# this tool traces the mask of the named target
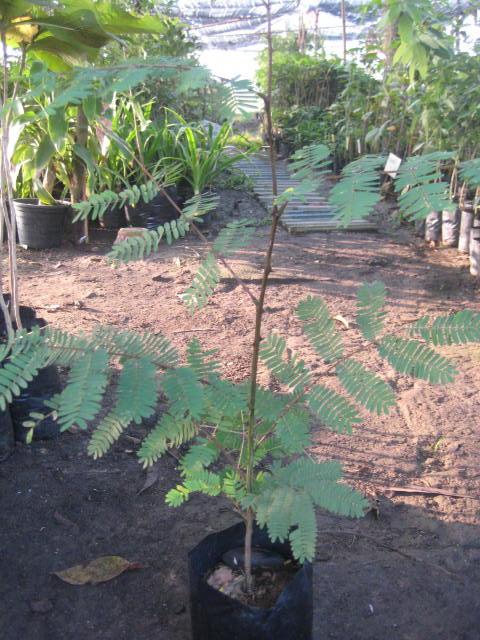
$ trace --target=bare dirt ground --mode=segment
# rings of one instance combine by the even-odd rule
[[[399,405],[387,418],[367,417],[352,436],[339,436],[317,428],[312,455],[342,460],[348,482],[368,493],[374,508],[362,521],[350,521],[319,513],[320,534],[315,569],[315,640],[478,640],[480,636],[480,346],[442,349],[455,358],[461,371],[455,383],[439,388],[398,375],[387,366],[381,372],[398,393]],[[121,640],[189,640],[186,552],[205,535],[236,521],[224,503],[197,497],[177,511],[164,506],[164,494],[177,480],[176,461],[167,455],[159,464],[159,481],[138,496],[145,478],[135,458],[135,438],[145,432],[144,426],[122,438],[106,458],[96,463],[86,456],[87,433],[66,434],[57,440],[18,446],[13,456],[0,466],[2,521],[0,525],[0,621],[4,640]],[[192,319],[179,297],[190,282],[205,248],[190,238],[174,247],[164,247],[153,259],[113,270],[103,258],[113,238],[109,232],[96,231],[89,248],[20,253],[22,301],[36,307],[49,323],[75,332],[90,330],[99,323],[130,329],[165,333],[182,352],[193,335],[207,348],[218,348],[224,376],[238,381],[247,377],[254,309],[242,289],[226,274],[213,301]],[[479,307],[480,284],[469,277],[466,259],[452,250],[424,250],[405,230],[384,234],[333,233],[292,236],[281,231],[275,257],[264,332],[273,330],[285,336],[291,349],[300,350],[320,381],[333,382],[308,346],[292,310],[307,294],[323,295],[332,311],[349,321],[349,329],[339,323],[349,351],[378,371],[382,363],[361,339],[354,325],[355,291],[363,281],[382,279],[390,290],[389,321],[393,330],[423,314]],[[104,555],[117,554],[146,565],[142,570],[127,573],[104,585],[76,587],[63,583],[50,573]],[[258,287],[267,227],[259,226],[253,246],[236,257],[233,265],[254,290]],[[249,215],[260,220],[266,215],[251,198],[239,195],[231,207],[234,215]],[[390,487],[423,487],[432,493],[392,492]],[[47,612],[34,612],[36,601],[43,601]],[[266,371],[262,370],[263,384],[273,383]]]

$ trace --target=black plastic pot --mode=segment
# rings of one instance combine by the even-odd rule
[[[23,425],[23,422],[30,419],[30,412],[49,413],[44,403],[63,389],[57,366],[51,365],[40,370],[34,378],[19,395],[15,396],[5,412],[0,412],[0,460],[2,456],[2,446],[7,451],[11,446],[13,439],[22,442],[26,441],[27,431]],[[38,425],[34,431],[34,440],[51,439],[59,435],[59,424],[50,416]],[[20,306],[20,316],[24,329],[31,330],[34,326],[43,327],[47,324],[44,319],[36,317],[36,312],[32,307]],[[0,340],[6,338],[7,333],[3,317],[0,313]],[[9,294],[4,295],[5,300],[8,306],[10,302]]]
[[[305,563],[298,571],[282,592],[273,607],[267,609],[249,606],[229,597],[207,584],[205,575],[220,562],[223,554],[227,551],[243,545],[245,530],[244,524],[240,523],[220,532],[209,535],[189,553],[190,596],[193,640],[312,640],[313,598],[313,569],[311,563]],[[288,544],[271,542],[266,531],[255,527],[253,539],[254,546],[273,550],[291,559],[291,552]]]
[[[37,199],[15,199],[14,204],[15,208],[19,243],[33,249],[44,249],[58,247],[61,245],[63,239],[65,223],[67,216],[70,212],[70,206],[67,204],[59,203],[55,205],[41,205]]]
[[[120,228],[125,227],[127,222],[126,219],[124,208],[120,208],[115,206],[110,206],[105,212],[100,221],[101,226],[106,229],[118,230]]]
[[[8,406],[4,411],[0,411],[0,462],[4,461],[13,452],[14,444],[14,434],[12,420]]]
[[[158,194],[153,200],[146,204],[142,202],[138,203],[135,207],[128,207],[128,216],[130,224],[135,227],[144,227],[148,229],[155,229],[160,225],[178,218],[178,211],[166,196],[162,194]],[[169,194],[173,201],[177,204],[177,197],[174,190],[169,190]]]

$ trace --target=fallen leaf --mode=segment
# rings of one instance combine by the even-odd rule
[[[96,584],[114,579],[125,571],[144,568],[140,563],[131,562],[119,556],[102,556],[84,565],[76,565],[63,571],[53,572],[53,575],[55,575],[63,581],[73,585]]]
[[[158,481],[159,477],[159,465],[155,465],[147,470],[146,477],[144,484],[140,490],[138,491],[137,495],[139,495],[154,485]]]
[[[340,322],[344,325],[346,329],[349,329],[349,322],[341,315],[337,315],[333,317],[335,318],[334,319]]]

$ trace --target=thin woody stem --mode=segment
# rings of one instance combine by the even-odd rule
[[[18,282],[16,250],[16,219],[13,201],[13,187],[11,177],[9,156],[8,152],[9,136],[9,124],[12,107],[7,108],[8,100],[8,60],[6,38],[5,32],[2,32],[1,37],[3,60],[3,108],[6,110],[2,117],[1,127],[2,131],[1,140],[1,177],[2,201],[4,218],[7,230],[8,246],[10,290],[10,318],[15,321],[18,330],[22,327],[19,308],[18,297]],[[3,191],[6,187],[6,200],[4,191]],[[9,212],[5,204],[7,201]]]
[[[255,465],[254,459],[255,451],[256,419],[255,415],[259,359],[264,305],[269,276],[272,270],[272,258],[279,221],[285,206],[280,207],[275,203],[278,192],[276,166],[276,156],[271,107],[272,93],[272,80],[273,48],[271,22],[271,8],[270,1],[266,0],[265,4],[267,12],[267,29],[268,63],[267,92],[264,100],[271,167],[272,193],[273,198],[272,217],[269,239],[264,260],[264,265],[262,279],[256,312],[250,380],[249,401],[249,412],[246,437],[247,443],[246,486],[247,493],[252,493],[253,489]],[[244,563],[247,593],[251,594],[253,589],[252,562],[252,544],[254,513],[250,507],[246,514],[245,557]]]

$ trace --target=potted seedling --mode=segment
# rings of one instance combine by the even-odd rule
[[[115,392],[115,404],[95,428],[88,450],[94,458],[102,457],[130,424],[154,416],[160,394],[163,399],[163,410],[139,449],[139,461],[146,467],[155,463],[171,446],[189,445],[180,462],[181,481],[167,493],[167,503],[176,508],[196,493],[229,499],[242,522],[232,528],[207,537],[189,555],[193,640],[312,638],[312,570],[317,532],[315,511],[317,507],[350,517],[361,517],[369,504],[362,495],[343,483],[339,463],[313,459],[309,454],[310,426],[317,424],[347,434],[363,420],[361,410],[386,415],[396,403],[392,387],[358,360],[350,357],[324,299],[308,297],[299,304],[295,312],[328,377],[335,374],[343,394],[317,378],[297,355],[290,352],[283,337],[264,334],[262,323],[277,230],[288,201],[318,184],[330,151],[322,145],[313,145],[296,154],[292,166],[300,185],[282,194],[277,193],[270,82],[265,104],[270,146],[274,202],[259,291],[252,291],[224,259],[248,244],[255,230],[243,221],[229,224],[212,244],[183,300],[193,311],[206,305],[220,279],[220,265],[226,266],[249,297],[255,309],[250,379],[237,385],[218,376],[219,364],[194,340],[189,345],[185,362],[181,362],[171,344],[161,334],[141,336],[102,327],[88,340],[46,332],[46,350],[60,349],[63,360],[74,359],[66,391],[57,399],[54,408],[64,430],[75,424],[83,426],[100,412],[102,397],[107,386],[109,360],[119,358],[121,367]],[[455,365],[428,346],[480,341],[480,314],[466,310],[434,321],[423,317],[402,336],[385,333],[385,290],[381,282],[364,284],[358,292],[357,323],[362,338],[399,373],[415,376],[435,384],[450,382],[456,375]],[[342,180],[332,189],[331,204],[344,226],[356,215],[365,217],[379,199],[379,172],[385,158],[368,156],[344,168]],[[426,183],[436,204],[445,205],[444,184],[438,181],[438,164],[444,156],[435,154],[406,161],[396,181],[401,205],[412,216],[425,218],[433,206],[425,199]],[[191,231],[202,237],[195,224],[206,208],[202,192],[173,221],[114,246],[110,258],[115,264],[140,259],[156,251],[164,238],[169,243]],[[274,376],[278,392],[259,384],[258,375],[261,359]],[[272,54],[272,43],[269,37],[269,58]],[[88,214],[89,202],[81,207]]]
[[[12,377],[10,370],[0,369],[1,398],[21,381],[33,375],[48,362],[71,366],[66,388],[49,403],[62,430],[83,426],[100,415],[107,388],[113,392],[108,403],[109,408],[96,425],[89,444],[89,454],[99,459],[133,422],[138,424],[158,413],[157,421],[137,452],[144,468],[154,464],[171,446],[188,445],[180,461],[181,481],[167,493],[167,503],[176,508],[196,493],[229,499],[242,522],[237,526],[204,539],[189,555],[193,640],[278,640],[283,638],[312,639],[312,570],[317,534],[316,507],[347,516],[360,517],[368,506],[363,495],[343,483],[340,464],[316,459],[309,454],[311,425],[319,425],[346,434],[363,420],[361,411],[385,415],[396,402],[391,385],[349,354],[324,299],[311,296],[300,302],[295,312],[311,345],[323,364],[315,376],[281,336],[265,334],[262,323],[277,229],[289,201],[312,188],[325,168],[329,152],[323,145],[313,145],[298,153],[292,166],[300,185],[282,194],[277,193],[271,102],[271,72],[265,102],[272,171],[273,208],[259,291],[251,289],[238,277],[227,258],[249,244],[256,230],[243,220],[228,225],[211,245],[182,301],[193,311],[205,307],[221,278],[221,267],[228,269],[248,296],[255,310],[249,380],[236,384],[219,377],[219,363],[193,339],[183,362],[167,339],[159,333],[141,335],[100,325],[92,336],[73,336],[52,328],[16,335],[13,359],[20,364]],[[382,282],[364,284],[358,292],[356,321],[363,340],[396,371],[438,384],[455,379],[455,365],[429,346],[480,341],[480,314],[466,310],[434,320],[422,317],[402,336],[387,333],[385,318],[386,291]],[[203,237],[195,223],[212,207],[212,201],[200,192],[180,211],[179,218],[115,245],[109,257],[115,264],[140,259],[156,251],[164,239],[170,243],[192,231]],[[345,226],[354,215],[365,216],[378,200],[378,171],[385,159],[366,157],[344,169],[343,180],[334,187],[331,202]],[[443,184],[436,182],[438,157],[433,155],[419,171],[416,160],[406,163],[398,178],[400,200],[410,213],[425,217],[434,207],[425,198],[424,182],[434,185],[436,201],[443,205]],[[102,200],[75,207],[86,215],[118,200],[118,194],[104,194]],[[276,392],[258,382],[261,360],[274,376]],[[267,1],[269,66],[271,70],[272,47],[270,6]],[[152,180],[145,187],[147,197],[163,188]],[[334,373],[342,393],[325,381]],[[411,171],[421,176],[412,186]],[[36,428],[33,420],[25,425],[29,430]],[[113,363],[119,375],[110,375]]]
[[[340,463],[315,459],[307,452],[311,443],[310,426],[321,426],[348,434],[370,414],[388,414],[396,402],[392,386],[350,353],[323,298],[308,296],[294,310],[312,347],[324,364],[313,374],[298,355],[288,350],[286,339],[278,335],[262,335],[261,321],[273,246],[271,239],[267,248],[262,288],[258,297],[250,380],[236,384],[221,378],[212,351],[204,351],[197,340],[190,341],[183,363],[169,341],[159,333],[140,335],[103,326],[86,339],[46,328],[39,356],[72,365],[66,389],[51,404],[64,430],[98,416],[109,380],[109,361],[122,365],[114,391],[114,404],[96,426],[87,449],[92,457],[101,458],[131,423],[138,423],[154,415],[161,395],[163,408],[156,423],[141,445],[137,456],[145,468],[155,463],[170,447],[189,446],[179,463],[180,482],[166,493],[166,501],[176,508],[197,493],[229,500],[241,523],[206,537],[189,554],[193,640],[312,638],[312,566],[317,540],[316,506],[343,516],[361,517],[369,505],[364,497],[343,482]],[[441,385],[452,381],[457,373],[455,364],[429,346],[480,342],[480,313],[467,310],[434,319],[423,316],[400,334],[387,332],[393,324],[385,319],[386,291],[381,281],[362,285],[358,291],[356,323],[363,340],[397,372]],[[222,230],[183,298],[192,311],[205,305],[213,291],[221,257],[249,244],[253,228],[237,222]],[[113,262],[125,262],[150,252],[167,232],[164,228],[117,244],[110,255]],[[277,391],[259,384],[257,377],[260,359],[273,375]],[[182,235],[185,224],[195,224],[184,212],[176,230]],[[333,373],[339,381],[334,390],[330,382]],[[39,338],[33,334],[30,344]]]
[[[16,177],[14,205],[19,243],[29,248],[40,249],[59,247],[63,241],[65,228],[71,220],[71,209],[67,200],[70,192],[74,143],[72,137],[69,133],[70,119],[65,113],[42,118],[42,111],[46,105],[29,104],[25,100],[29,115],[23,115],[22,130],[16,142],[12,156],[12,161]]]

